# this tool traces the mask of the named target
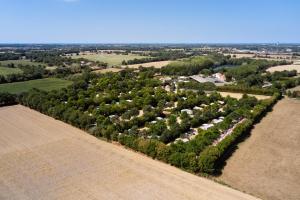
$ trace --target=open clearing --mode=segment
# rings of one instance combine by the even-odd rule
[[[33,88],[36,88],[42,90],[49,91],[63,88],[68,86],[72,84],[72,82],[71,81],[55,78],[44,78],[46,79],[29,80],[31,81],[18,82],[2,84],[0,84],[0,92],[7,92],[15,94],[17,94],[28,91]]]
[[[222,95],[221,96],[225,97],[229,96],[233,98],[241,99],[243,95],[243,93],[239,93],[225,92],[218,92]],[[249,96],[253,96],[257,98],[258,100],[262,100],[270,98],[270,96],[261,95],[247,94]]]
[[[18,74],[22,73],[22,70],[18,68],[14,68],[4,67],[0,66],[0,75],[5,76],[12,74]]]
[[[180,199],[214,200],[257,199],[251,196],[211,181],[188,173],[115,145],[100,140],[80,130],[25,107],[19,105],[0,108],[0,199],[42,200],[64,199],[62,200],[87,199],[121,199],[125,200],[137,199],[150,200],[154,199],[171,200]]]
[[[130,60],[142,58],[144,58],[144,56],[141,56],[133,54],[124,55],[120,54],[110,53],[112,54],[104,53],[82,53],[79,55],[72,56],[73,59],[82,58],[84,58],[93,61],[99,61],[103,62],[108,63],[109,66],[121,66],[122,61],[125,60],[125,61]]]
[[[289,71],[293,70],[297,70],[297,73],[300,73],[300,65],[299,63],[295,64],[297,63],[290,65],[286,65],[276,66],[269,68],[266,70],[272,73],[276,71],[282,71],[287,70]]]
[[[300,101],[286,98],[277,103],[274,107],[274,111],[268,114],[253,130],[250,137],[240,144],[238,149],[228,160],[220,179],[226,183],[238,189],[268,200],[299,200],[300,194],[300,111]]]
[[[123,67],[134,68],[139,68],[140,66],[147,67],[161,68],[168,65],[168,64],[172,62],[173,61],[156,61],[158,62],[154,62],[144,63],[139,64],[127,65],[121,67],[125,68]]]

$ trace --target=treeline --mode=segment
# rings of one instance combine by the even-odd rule
[[[226,79],[228,81],[236,81],[238,84],[250,87],[253,86],[262,86],[264,82],[267,79],[261,74],[265,72],[267,68],[274,66],[288,64],[288,62],[284,61],[275,61],[265,60],[243,59],[237,59],[235,64],[238,64],[239,66],[222,69],[222,72],[225,73]],[[241,61],[245,61],[242,64]],[[285,74],[280,74],[283,75]],[[270,79],[270,74],[269,77]]]
[[[201,70],[206,69],[213,67],[214,63],[213,60],[207,57],[193,57],[193,58],[182,60],[184,61],[177,61],[173,62],[166,66],[161,69],[161,73],[165,75],[172,75],[187,76],[191,75],[198,74]]]
[[[179,82],[178,85],[179,89],[186,89],[202,91],[211,91],[216,90],[217,86],[216,88],[215,84],[209,82],[205,83],[201,83],[194,81],[190,81],[188,82]]]
[[[7,106],[17,104],[16,97],[15,95],[8,93],[4,92],[6,93],[0,92],[0,107],[5,106]]]
[[[157,52],[151,52],[148,57],[136,59],[125,61],[125,59],[122,63],[122,65],[140,64],[144,63],[160,61],[173,60],[189,57],[195,55],[190,53],[188,54],[182,51],[159,51]]]
[[[297,70],[293,70],[289,71],[286,70],[282,71],[276,71],[272,73],[268,72],[267,73],[265,76],[268,81],[275,81],[280,80],[285,78],[289,78],[292,77],[297,76]]]
[[[22,71],[22,73],[11,74],[5,75],[7,76],[0,75],[0,84],[5,83],[17,82],[43,78],[43,77],[45,73],[45,67],[41,66],[29,65],[18,65],[18,69],[19,67]]]
[[[271,73],[267,72],[266,74],[262,75],[260,74],[263,72],[257,73],[259,74],[254,73],[245,78],[240,81],[238,81],[236,85],[232,85],[218,86],[217,89],[218,91],[227,92],[245,93],[261,95],[272,95],[275,93],[280,91],[284,93],[286,89],[295,87],[300,84],[300,78],[292,78],[297,75],[297,73],[294,69],[293,71],[286,71]],[[263,84],[267,83],[271,83],[269,87],[267,88],[262,88]]]
[[[180,61],[176,61],[171,63],[167,66],[162,68],[161,72],[163,73],[161,74],[172,75],[179,75],[186,76],[198,74],[200,73],[209,75],[213,73],[215,68],[216,69],[220,68],[218,71],[226,72],[227,69],[225,69],[219,67],[223,66],[241,65],[247,62],[252,62],[252,60],[250,59],[236,59],[232,58],[229,56],[225,56],[221,54],[211,53],[209,55],[205,56],[196,56],[186,59]],[[231,78],[230,74],[229,76],[228,74],[229,78]]]
[[[66,64],[70,64],[72,63],[72,59],[70,58],[61,56],[62,52],[56,51],[32,51],[26,53],[26,58],[31,60],[32,61],[38,62],[45,63],[50,66],[63,66]]]
[[[16,66],[23,71],[20,73],[9,74],[5,76],[4,75],[0,75],[0,84],[4,83],[8,83],[25,81],[37,79],[46,78],[51,77],[64,78],[69,75],[82,72],[86,70],[89,70],[89,67],[84,67],[84,66],[76,68],[72,67],[58,67],[52,70],[47,70],[44,66],[38,65],[20,65]]]
[[[273,89],[266,89],[254,87],[246,87],[242,85],[225,85],[223,86],[219,86],[217,87],[217,91],[224,92],[242,93],[250,94],[263,95],[272,95],[279,90]]]
[[[204,151],[200,153],[199,160],[199,168],[201,172],[205,173],[214,174],[219,172],[224,164],[224,162],[227,158],[226,155],[230,154],[230,151],[233,151],[239,140],[241,138],[248,134],[252,128],[254,123],[260,120],[267,112],[271,110],[273,106],[277,101],[280,97],[280,94],[276,93],[272,98],[262,101],[262,103],[256,106],[253,111],[252,118],[246,120],[235,128],[232,134],[228,136],[217,145],[215,146],[208,146]]]
[[[17,60],[21,59],[23,55],[22,54],[10,53],[0,53],[0,61],[11,60]]]
[[[54,117],[55,119],[59,119],[65,122],[77,127],[81,129],[85,129],[91,124],[95,123],[95,118],[91,117],[87,114],[82,111],[63,105],[58,101],[53,99],[49,100],[48,98],[58,98],[59,94],[63,99],[66,95],[66,90],[57,91],[53,91],[49,93],[40,90],[34,89],[26,93],[22,93],[24,94],[19,95],[18,99],[19,103],[26,106],[36,110],[47,115]],[[75,85],[72,87],[76,87]],[[76,83],[79,84],[81,83]]]
[[[300,77],[298,78],[291,78],[284,80],[279,81],[277,85],[279,86],[277,87],[284,90],[286,89],[293,88],[300,85]]]

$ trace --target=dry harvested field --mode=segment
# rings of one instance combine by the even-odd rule
[[[140,66],[147,67],[161,68],[167,65],[173,61],[158,61],[156,62],[152,62],[146,63],[136,64],[123,66],[121,67],[135,68],[139,68]]]
[[[241,99],[243,95],[242,93],[238,93],[226,92],[219,92],[221,95],[222,96],[224,97],[229,96],[233,98]],[[258,100],[262,100],[270,98],[270,96],[261,95],[247,94],[249,96],[253,96],[257,98]]]
[[[267,71],[268,71],[272,73],[276,71],[282,71],[287,70],[289,71],[293,70],[297,70],[298,73],[300,73],[300,65],[299,63],[295,63],[291,65],[284,65],[272,67],[267,69]]]
[[[122,71],[122,69],[116,68],[108,68],[106,69],[96,70],[92,72],[94,72],[104,74],[104,73],[113,72],[118,72]]]
[[[80,130],[25,107],[18,105],[17,106],[5,107],[0,108],[0,199],[21,200],[47,200],[60,199],[65,200],[84,199],[120,199],[124,200],[145,199],[181,200],[185,199],[210,200],[236,200],[241,199],[250,200],[256,198],[208,180],[188,173],[123,148],[97,139]]]
[[[268,114],[253,130],[250,137],[240,144],[238,149],[229,159],[219,179],[239,190],[245,191],[263,199],[272,200],[300,200],[300,111],[300,101],[286,98],[275,104],[274,111]]]
[[[224,55],[229,55],[233,57],[234,55],[237,58],[252,58],[259,59],[274,60],[278,61],[283,60],[289,60],[287,61],[293,60],[292,56],[291,55],[283,54],[272,54],[267,56],[269,57],[257,57],[255,54],[251,53],[232,53],[230,54],[226,53],[228,54],[225,53]]]

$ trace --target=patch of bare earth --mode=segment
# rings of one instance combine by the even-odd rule
[[[251,133],[251,136],[238,146],[238,150],[230,157],[219,179],[235,188],[265,199],[272,200],[300,200],[300,111],[300,101],[286,98],[276,104],[273,111],[266,116],[259,124],[257,124]]]
[[[243,199],[248,200],[256,198],[203,178],[193,175],[123,148],[97,139],[80,130],[25,107],[18,105],[17,106],[5,107],[0,108],[0,199],[19,200],[51,200],[55,199],[68,200],[91,200],[116,199],[129,200],[136,199],[151,200],[155,199],[170,200],[196,199],[201,200],[232,200]]]

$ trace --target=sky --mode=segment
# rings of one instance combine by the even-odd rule
[[[278,43],[300,43],[300,0],[294,0],[0,0],[0,43]]]

